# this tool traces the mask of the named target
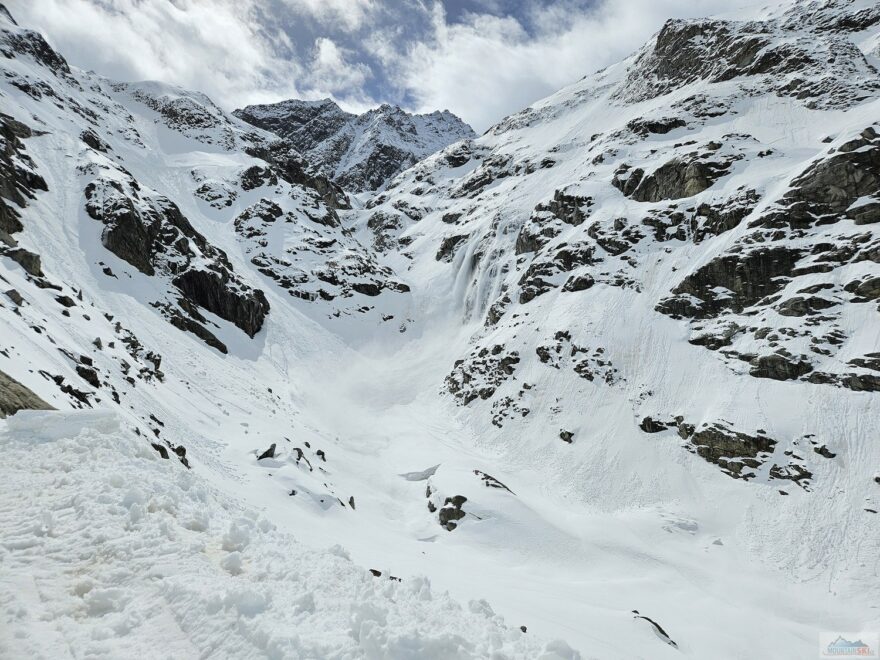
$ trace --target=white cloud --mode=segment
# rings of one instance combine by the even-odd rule
[[[306,13],[318,21],[332,21],[338,26],[350,32],[362,27],[368,16],[377,4],[372,0],[284,0],[285,4],[295,11]]]
[[[501,0],[461,0],[469,10],[450,25],[439,0],[10,0],[10,9],[23,25],[39,29],[72,63],[123,80],[156,79],[203,91],[228,109],[255,102],[331,96],[351,111],[402,99],[418,110],[450,109],[479,130],[574,81],[635,51],[670,17],[702,16],[768,0],[596,0],[588,11],[580,7],[586,0],[557,0],[547,3],[509,5]],[[498,13],[507,6],[520,8],[512,16]]]
[[[578,79],[623,58],[640,47],[668,18],[702,16],[731,8],[731,0],[602,0],[591,12],[575,11],[565,2],[534,10],[531,15],[534,31],[529,35],[515,18],[471,14],[464,24],[449,25],[439,3],[435,5],[433,21],[434,33],[432,40],[411,46],[407,56],[398,58],[397,83],[413,95],[420,111],[449,107],[479,130]],[[740,0],[740,3],[754,4],[753,0]]]
[[[336,93],[344,95],[349,95],[363,88],[364,84],[371,73],[370,68],[363,64],[353,63],[346,59],[355,54],[340,47],[329,38],[321,37],[315,41],[314,55],[309,76],[309,82],[316,91],[324,90],[328,93]]]
[[[223,105],[228,106],[266,96],[295,95],[299,93],[294,82],[299,76],[298,63],[279,59],[274,55],[273,39],[284,39],[283,35],[270,35],[252,22],[249,3],[226,0],[208,3],[197,0],[175,0],[171,2],[142,2],[138,0],[104,0],[100,5],[91,0],[22,0],[11,5],[10,9],[22,25],[38,27],[56,47],[75,64],[82,64],[110,77],[126,80],[156,79],[205,92]]]

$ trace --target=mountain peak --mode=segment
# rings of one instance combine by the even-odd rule
[[[271,131],[292,142],[307,159],[344,188],[356,192],[381,189],[396,175],[416,162],[456,141],[475,137],[473,129],[449,111],[413,115],[395,105],[384,103],[359,115],[346,112],[330,99],[309,102],[291,99],[272,104],[252,105],[233,112],[235,116],[260,128]]]

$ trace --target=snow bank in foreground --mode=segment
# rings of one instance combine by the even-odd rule
[[[161,460],[145,441],[119,431],[119,421],[110,413],[29,412],[21,412],[0,425],[4,473],[0,488],[0,657],[310,658],[578,658],[578,654],[559,641],[543,647],[529,635],[508,627],[483,600],[463,608],[447,595],[433,594],[425,578],[399,582],[375,577],[352,563],[341,548],[315,553],[275,528],[267,519],[214,491],[203,478],[174,462]]]

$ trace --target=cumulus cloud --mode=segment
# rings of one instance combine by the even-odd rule
[[[312,88],[318,91],[325,90],[327,94],[348,97],[355,96],[358,90],[362,90],[366,81],[372,74],[370,68],[364,64],[349,61],[356,54],[342,48],[329,38],[321,37],[316,40],[313,58],[308,76],[308,80]]]
[[[569,1],[537,7],[521,18],[504,15],[470,13],[464,22],[450,25],[442,5],[435,5],[432,22],[433,32],[431,39],[413,45],[397,59],[399,66],[394,73],[399,77],[398,84],[408,90],[420,110],[450,107],[479,130],[578,79],[625,57],[641,46],[668,18],[703,16],[731,8],[731,0],[704,0],[700,2],[673,0],[607,0],[577,11]],[[525,30],[526,17],[532,30]]]
[[[300,94],[295,82],[300,74],[298,62],[279,57],[275,52],[284,41],[284,35],[272,32],[254,23],[248,3],[231,0],[207,3],[199,0],[150,1],[130,0],[44,0],[37,2],[20,0],[10,3],[10,8],[21,24],[39,28],[55,46],[75,64],[89,68],[109,77],[124,80],[155,79],[206,92],[222,104],[258,97]]]
[[[122,80],[157,79],[205,92],[227,109],[286,98],[334,98],[348,109],[358,111],[385,101],[420,111],[450,109],[480,130],[573,81],[632,53],[670,18],[702,16],[729,10],[739,4],[755,5],[757,0],[210,0],[8,0],[10,8],[22,24],[39,29],[74,64]]]
[[[351,32],[363,26],[365,22],[376,7],[374,0],[284,0],[285,4],[297,13],[305,13],[321,22],[333,22],[346,31]]]

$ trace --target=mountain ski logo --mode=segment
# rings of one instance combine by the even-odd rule
[[[878,658],[878,633],[862,633],[821,633],[820,638],[820,645],[821,651],[820,658]]]

